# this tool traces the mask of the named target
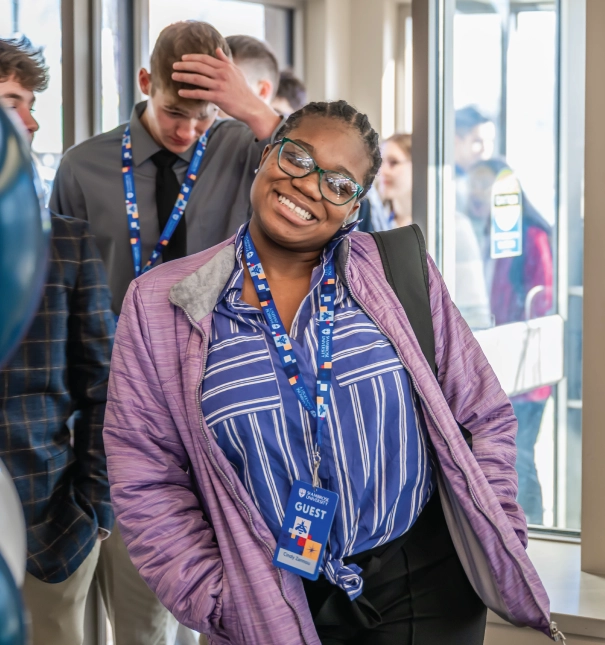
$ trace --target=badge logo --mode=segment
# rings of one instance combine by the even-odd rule
[[[305,489],[301,487],[299,490],[299,497],[303,498],[305,496],[306,492],[306,490]]]
[[[293,539],[300,540],[301,538],[306,539],[309,535],[310,530],[311,526],[311,521],[301,517],[297,516],[294,522],[294,527],[289,529],[288,531]]]

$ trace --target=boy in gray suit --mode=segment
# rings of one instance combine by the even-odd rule
[[[229,237],[250,217],[249,191],[263,150],[282,119],[252,91],[242,72],[231,60],[228,43],[212,26],[202,22],[189,21],[172,24],[162,31],[151,56],[150,72],[140,69],[139,86],[149,98],[135,106],[130,122],[75,146],[65,154],[58,171],[50,204],[58,212],[89,220],[108,272],[114,311],[118,314],[129,283],[138,274],[134,266],[131,221],[126,213],[125,198],[136,206],[140,236],[140,255],[143,266],[147,263],[173,213],[175,203],[197,153],[197,142],[207,132],[207,144],[189,194],[185,193],[186,208],[158,261],[167,261],[207,249]],[[124,170],[124,141],[127,128],[130,137],[132,174]],[[124,190],[124,172],[132,178],[134,197],[126,198]],[[219,108],[234,118],[216,121]]]

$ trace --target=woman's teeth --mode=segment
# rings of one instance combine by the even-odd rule
[[[285,197],[281,195],[277,198],[279,202],[285,205],[293,212],[298,215],[301,219],[306,220],[311,220],[313,216],[307,211],[297,206]]]

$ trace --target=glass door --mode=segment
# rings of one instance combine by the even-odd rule
[[[571,247],[567,227],[560,217],[560,196],[565,180],[560,173],[560,8],[558,0],[523,1],[507,0],[443,0],[435,4],[435,60],[439,112],[434,120],[437,167],[434,202],[440,206],[433,212],[434,248],[452,297],[486,353],[512,403],[519,421],[517,469],[519,476],[519,500],[531,525],[564,529],[580,527],[568,505],[576,501],[566,482],[579,471],[579,457],[571,464],[566,448],[570,439],[566,422],[569,378],[577,380],[578,374],[565,374],[570,258],[581,257],[581,249]]]

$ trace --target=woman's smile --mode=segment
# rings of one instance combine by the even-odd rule
[[[303,226],[312,224],[317,221],[317,218],[299,203],[295,202],[292,197],[288,197],[280,193],[276,192],[275,194],[278,205],[277,203],[276,211],[290,222],[298,226],[303,225]]]

